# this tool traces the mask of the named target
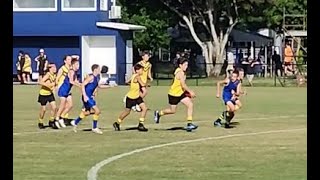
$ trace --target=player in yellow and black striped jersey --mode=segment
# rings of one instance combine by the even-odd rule
[[[41,86],[39,93],[38,100],[41,106],[39,114],[39,120],[38,127],[41,129],[45,128],[44,125],[43,120],[45,115],[47,102],[48,103],[49,103],[51,107],[51,116],[49,122],[49,126],[54,128],[54,118],[56,110],[56,104],[54,95],[54,91],[56,84],[56,72],[57,70],[55,64],[49,62],[48,67],[48,71],[40,81],[39,83]]]
[[[195,98],[195,94],[186,84],[186,71],[188,67],[188,61],[186,58],[182,57],[178,59],[178,66],[175,71],[173,81],[169,90],[168,95],[168,102],[170,106],[169,108],[161,110],[156,110],[154,113],[154,122],[159,123],[161,117],[165,115],[174,114],[176,113],[177,106],[180,102],[184,104],[187,108],[187,125],[185,129],[189,132],[198,128],[198,126],[192,123],[193,119],[193,103],[191,98]]]
[[[141,114],[139,119],[139,123],[137,129],[140,131],[148,131],[148,129],[144,127],[144,122],[147,111],[147,108],[141,96],[142,92],[139,90],[146,85],[145,84],[142,80],[141,76],[143,72],[143,66],[139,64],[134,65],[134,70],[135,74],[132,75],[130,82],[130,89],[126,96],[126,103],[124,111],[119,116],[117,121],[113,123],[113,127],[114,127],[116,131],[120,131],[120,125],[123,121],[130,113],[133,106],[139,105],[141,109]]]

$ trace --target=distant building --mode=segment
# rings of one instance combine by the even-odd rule
[[[63,56],[69,54],[76,54],[80,55],[81,62],[80,75],[83,78],[85,74],[89,73],[92,64],[107,65],[111,74],[115,77],[117,83],[123,84],[125,80],[125,73],[131,74],[132,64],[126,65],[128,63],[132,63],[132,45],[133,31],[146,29],[144,26],[113,22],[111,20],[121,18],[121,7],[117,6],[113,4],[114,0],[13,0],[13,74],[17,73],[15,63],[19,49],[29,53],[33,59],[37,56],[39,48],[44,48],[50,61],[55,63],[60,67],[63,63]],[[33,71],[35,71],[36,63],[33,63]]]

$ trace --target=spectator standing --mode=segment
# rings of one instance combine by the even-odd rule
[[[255,71],[255,65],[259,64],[259,62],[252,60],[254,59],[250,56],[248,56],[248,61],[243,61],[242,64],[247,66],[246,69],[246,76],[251,87],[252,85],[253,87],[253,79],[256,72]]]
[[[44,49],[40,49],[39,51],[39,55],[35,58],[35,60],[37,63],[37,70],[39,74],[39,79],[37,80],[41,81],[42,77],[47,73],[45,73],[47,69],[48,62],[47,57],[45,53]]]
[[[231,75],[234,69],[234,65],[235,61],[233,53],[230,51],[227,53],[227,62],[228,64],[226,70],[226,74],[228,77],[230,73]]]
[[[274,51],[274,54],[272,56],[272,61],[275,66],[274,65],[275,69],[275,73],[278,77],[282,76],[283,71],[281,59],[280,55],[276,52],[278,51]]]
[[[21,70],[23,66],[21,59],[24,58],[24,53],[21,49],[19,52],[19,54],[17,58],[16,66],[17,72],[17,77],[19,82],[22,82],[22,72]],[[24,64],[24,61],[23,62]]]
[[[23,84],[27,83],[25,82],[30,82],[30,76],[32,72],[31,64],[32,64],[30,56],[28,53],[25,53],[24,56],[24,61],[22,70],[22,74]]]
[[[293,62],[294,54],[290,43],[287,43],[285,48],[284,67],[284,72],[286,76],[290,70],[291,73],[293,70]]]

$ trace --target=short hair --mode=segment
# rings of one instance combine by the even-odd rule
[[[71,65],[75,64],[76,62],[80,62],[76,59],[72,59],[71,61]]]
[[[242,68],[237,68],[236,71],[241,72],[239,71],[244,71],[244,69]]]
[[[142,56],[146,55],[150,55],[149,51],[146,50],[142,52]]]
[[[69,55],[65,55],[63,58],[64,62],[66,60]]]
[[[94,64],[91,66],[91,70],[94,71],[95,69],[99,68],[99,65],[98,64]]]
[[[24,54],[24,51],[20,50],[19,53],[20,54]]]
[[[144,67],[140,64],[136,64],[134,67],[135,72],[136,71],[142,69]]]
[[[188,59],[184,57],[180,57],[177,62],[178,65],[182,64],[189,61],[188,60]]]
[[[237,74],[238,77],[239,75],[239,71],[237,70],[235,70],[231,73],[236,74]]]
[[[108,66],[103,65],[101,68],[101,73],[107,73],[108,71]]]
[[[48,68],[51,68],[55,66],[55,63],[51,62],[49,63],[48,64]]]

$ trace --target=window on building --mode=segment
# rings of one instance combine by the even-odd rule
[[[13,11],[57,11],[57,0],[13,0]]]
[[[97,0],[62,0],[62,8],[60,8],[64,11],[96,11],[97,9]]]

